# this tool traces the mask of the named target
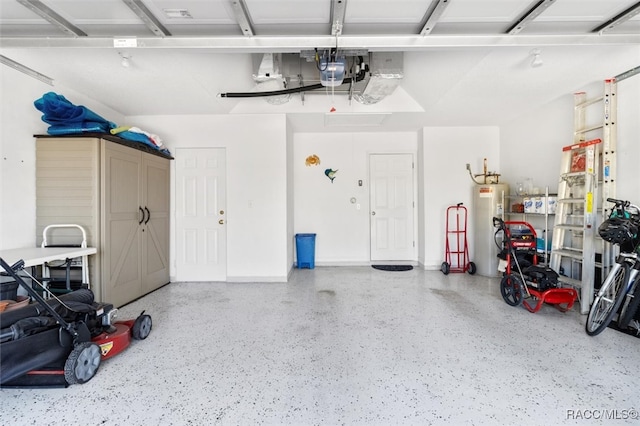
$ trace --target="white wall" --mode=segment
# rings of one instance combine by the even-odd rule
[[[47,92],[54,92],[64,96],[75,105],[84,105],[104,118],[117,123],[122,121],[122,115],[97,101],[66,87],[57,85],[52,87],[2,64],[0,68],[0,91],[2,98],[0,105],[0,249],[6,249],[36,245],[35,219],[36,215],[35,190],[35,143],[34,134],[46,134],[48,125],[41,120],[42,113],[35,108],[33,102]]]
[[[617,84],[618,110],[617,128],[618,132],[617,178],[617,198],[629,200],[636,205],[640,205],[640,88],[640,74],[621,81]]]
[[[559,176],[562,147],[573,144],[574,97],[573,93],[560,95],[553,101],[534,112],[518,119],[501,128],[501,156],[500,169],[506,181],[512,184],[528,177],[533,179],[534,185],[543,189],[547,185],[552,193],[557,191]],[[638,166],[640,159],[640,74],[617,83],[618,114],[617,125],[618,132],[617,143],[617,197],[630,200],[640,205],[640,180],[638,176]],[[604,80],[607,76],[603,76],[603,80],[577,90],[586,92],[588,100],[603,96]],[[587,112],[587,122],[594,124],[602,119],[602,110],[589,108]],[[597,132],[588,135],[589,139],[603,136]],[[602,102],[594,106],[601,109]]]
[[[558,184],[562,147],[573,144],[573,107],[574,103],[572,94],[564,94],[548,105],[501,128],[501,162],[499,166],[505,181],[515,187],[516,182],[520,182],[527,178],[533,179],[534,186],[542,188],[549,186],[550,192],[556,192]]]
[[[425,181],[425,157],[424,129],[420,129],[417,133],[418,146],[417,149],[417,160],[416,164],[417,170],[417,179],[419,191],[418,192],[416,201],[418,210],[418,216],[416,225],[419,237],[417,251],[418,261],[420,264],[425,265],[426,250],[425,238],[426,234],[426,215],[425,213],[426,197],[425,191],[423,190]]]
[[[287,162],[287,246],[287,253],[286,257],[288,266],[294,264],[295,237],[294,222],[295,213],[294,196],[294,185],[295,177],[293,172],[294,156],[294,136],[292,128],[289,122],[287,120],[287,136],[286,140]]]
[[[473,253],[473,223],[472,190],[474,185],[465,169],[468,162],[476,173],[482,172],[483,159],[487,157],[492,170],[497,170],[500,160],[498,127],[428,127],[416,132],[374,133],[342,133],[322,134],[298,133],[294,135],[294,163],[295,233],[316,233],[316,264],[370,264],[368,155],[372,153],[408,152],[414,154],[416,163],[416,196],[417,216],[416,229],[417,247],[414,260],[427,269],[439,269],[444,259],[445,215],[448,206],[462,201],[469,210],[468,244]],[[322,163],[318,166],[305,166],[305,159],[312,154],[318,155]],[[326,168],[338,169],[338,173],[333,183],[323,174]],[[360,205],[360,210],[349,201],[353,196]],[[357,181],[363,179],[363,186],[359,188]]]
[[[297,233],[317,233],[315,259],[316,264],[369,264],[370,257],[369,210],[369,180],[368,155],[375,153],[413,153],[415,158],[417,151],[417,136],[415,132],[373,133],[336,133],[326,134],[298,133],[294,135],[294,148],[293,153],[295,231]],[[320,158],[321,163],[317,166],[305,166],[305,158],[315,154]],[[338,171],[333,183],[325,176],[324,172],[328,167]],[[357,201],[354,205],[349,201],[353,196]],[[363,186],[358,186],[358,180],[363,180]]]
[[[224,147],[226,151],[227,171],[227,275],[229,281],[285,281],[291,268],[291,260],[287,259],[289,247],[288,235],[287,182],[287,133],[286,116],[282,114],[240,115],[145,116],[127,117],[127,123],[158,134],[170,150],[182,148]],[[172,228],[171,252],[172,256],[172,277],[175,276],[175,233]],[[172,212],[175,212],[174,198],[175,184],[172,176]]]
[[[423,129],[422,140],[423,147],[421,155],[423,166],[422,186],[424,190],[424,197],[422,209],[424,228],[420,261],[426,269],[439,269],[445,258],[446,208],[461,202],[468,208],[467,240],[470,260],[474,261],[474,214],[472,200],[474,184],[465,168],[468,162],[474,174],[483,173],[483,160],[487,157],[488,171],[498,171],[500,162],[500,133],[498,127],[429,127]]]

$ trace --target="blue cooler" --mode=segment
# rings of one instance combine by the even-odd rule
[[[311,234],[296,234],[296,244],[297,264],[297,268],[306,268],[313,269],[315,266],[315,242],[316,234],[315,233]]]

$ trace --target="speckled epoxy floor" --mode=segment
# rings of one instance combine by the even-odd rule
[[[0,389],[1,408],[0,425],[17,425],[456,425],[601,424],[607,416],[616,418],[615,424],[638,423],[640,376],[639,339],[609,329],[593,338],[584,334],[584,317],[574,312],[563,314],[547,305],[536,314],[506,305],[499,293],[499,280],[463,274],[444,275],[437,271],[384,272],[367,267],[319,267],[294,271],[289,283],[173,283],[121,309],[121,317],[136,317],[143,309],[153,316],[153,329],[147,340],[134,342],[124,353],[104,362],[91,382],[62,389]]]

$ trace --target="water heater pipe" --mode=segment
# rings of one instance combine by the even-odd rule
[[[499,183],[500,174],[493,172],[487,171],[487,158],[484,158],[484,168],[482,174],[472,174],[471,167],[469,163],[466,164],[466,168],[468,171],[471,178],[475,183],[479,185],[491,183],[489,184],[495,184]],[[479,182],[476,178],[482,176],[484,181]],[[496,178],[489,181],[488,183],[488,178]]]

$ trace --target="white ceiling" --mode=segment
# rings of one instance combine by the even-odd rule
[[[296,127],[312,130],[326,129],[327,104],[339,112],[383,113],[385,129],[408,129],[423,125],[498,125],[558,97],[640,65],[640,3],[636,0],[209,0],[0,0],[0,54],[54,79],[54,85],[74,88],[126,115],[172,114],[210,114],[248,112],[289,112]],[[404,52],[404,77],[396,92],[376,105],[363,106],[345,96],[321,92],[323,96],[296,95],[285,105],[270,105],[262,99],[239,100],[219,97],[220,93],[254,91],[255,55],[266,53],[299,53],[304,50],[328,49],[337,45],[339,49],[364,49],[369,52]],[[538,47],[545,65],[532,69],[530,51]],[[537,5],[542,7],[533,20],[517,25]],[[637,13],[607,27],[608,22],[626,12]],[[121,65],[122,55],[130,57],[130,68]],[[136,5],[143,8],[146,15],[134,12]],[[48,19],[37,13],[32,9],[45,10]]]

